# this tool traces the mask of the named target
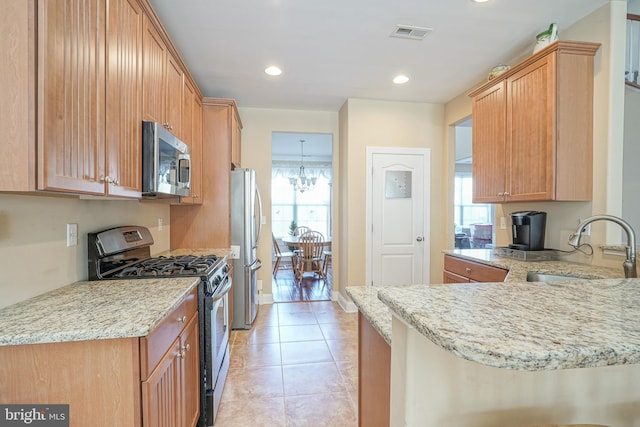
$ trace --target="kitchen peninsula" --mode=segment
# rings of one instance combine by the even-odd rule
[[[361,313],[391,346],[390,425],[458,426],[507,425],[513,427],[557,423],[596,423],[619,427],[640,426],[640,328],[640,279],[613,279],[622,271],[565,262],[528,263],[497,257],[490,251],[446,251],[451,255],[510,270],[506,281],[498,283],[469,283],[369,288],[347,288]],[[553,283],[525,282],[527,269],[559,274],[583,275],[587,279]]]

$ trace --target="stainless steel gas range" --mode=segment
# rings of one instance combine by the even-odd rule
[[[139,279],[165,277],[200,277],[198,288],[199,335],[200,349],[200,411],[199,426],[213,426],[229,367],[229,332],[228,293],[232,285],[229,266],[224,258],[213,255],[191,255],[150,257],[150,248],[153,244],[153,237],[147,228],[140,226],[123,226],[88,234],[88,271],[90,280],[127,279]]]

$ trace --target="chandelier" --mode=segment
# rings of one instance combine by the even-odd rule
[[[300,140],[301,146],[301,166],[300,164],[299,172],[297,176],[290,176],[289,179],[290,184],[293,186],[294,191],[298,191],[302,193],[313,189],[317,181],[317,177],[313,176],[309,177],[306,175],[305,170],[303,163],[303,148],[305,140]]]

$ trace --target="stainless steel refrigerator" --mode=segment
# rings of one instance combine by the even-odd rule
[[[236,169],[231,172],[231,245],[239,247],[239,256],[233,260],[233,285],[234,289],[233,298],[233,312],[232,329],[250,329],[258,311],[258,299],[256,277],[257,270],[261,268],[262,263],[257,257],[257,250],[261,232],[262,205],[258,188],[256,184],[255,169]]]

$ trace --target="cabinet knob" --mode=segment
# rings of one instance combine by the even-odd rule
[[[504,195],[504,193],[502,192],[500,192],[496,195],[499,197],[503,197]]]
[[[182,346],[182,350],[185,351],[190,351],[190,344],[186,344],[185,346]]]
[[[421,242],[423,241],[423,237],[422,236],[418,236],[416,239],[416,241]]]
[[[510,194],[509,192],[504,192],[504,196],[506,197],[511,195]]]
[[[465,271],[468,273],[471,273],[471,268],[467,267],[465,267]]]
[[[111,177],[107,176],[103,177],[100,177],[100,182],[105,182],[109,184],[113,183],[113,179]]]
[[[183,316],[179,318],[178,317],[178,322],[183,323],[185,323],[187,318],[185,317],[187,316]]]
[[[185,357],[185,353],[184,351],[180,351],[177,355],[178,358],[183,358]]]
[[[170,127],[169,123],[167,122],[166,122],[161,125],[167,129],[171,128]]]

